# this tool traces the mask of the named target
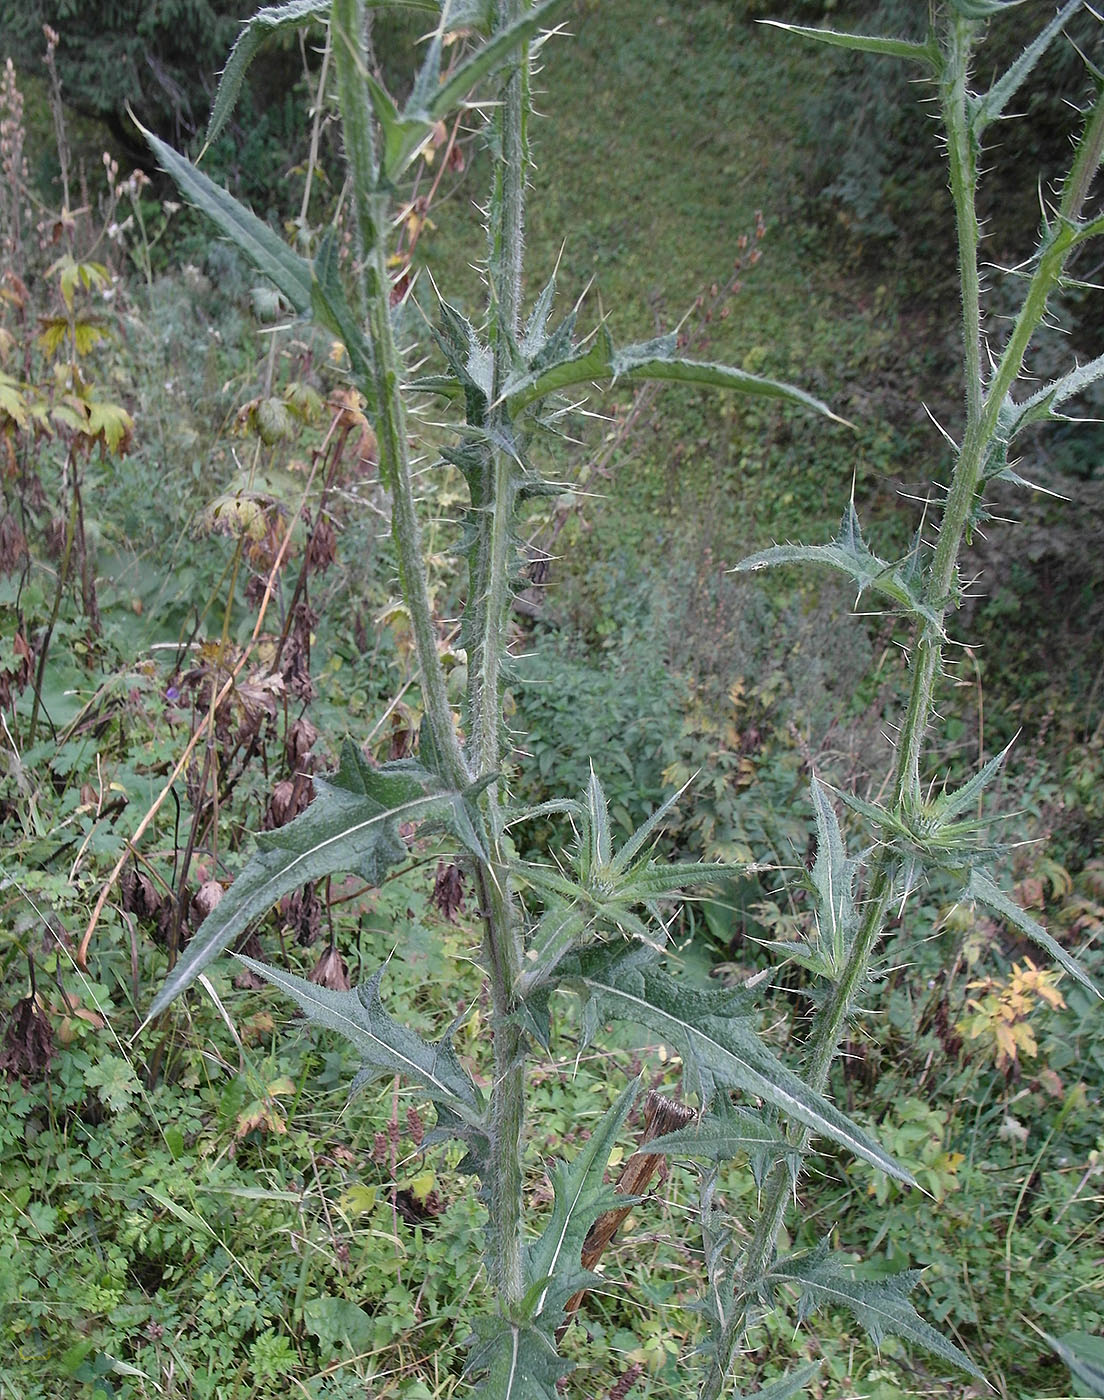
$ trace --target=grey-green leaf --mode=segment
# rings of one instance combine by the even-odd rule
[[[847,859],[840,827],[825,787],[814,778],[811,789],[816,816],[818,836],[816,857],[811,876],[817,895],[817,915],[820,945],[831,966],[839,973],[842,968],[857,922],[854,900],[854,884],[857,872],[857,861]]]
[[[468,1360],[467,1373],[481,1378],[472,1393],[472,1400],[561,1400],[555,1382],[574,1369],[573,1364],[559,1357],[554,1344],[542,1328],[517,1322],[501,1316],[475,1319],[473,1346]]]
[[[822,1364],[820,1361],[813,1361],[802,1366],[751,1394],[743,1397],[735,1396],[733,1400],[788,1400],[799,1394],[806,1393],[809,1382],[819,1373]]]
[[[1104,1396],[1104,1338],[1083,1332],[1070,1332],[1057,1339],[1043,1333],[1049,1344],[1069,1369],[1074,1380],[1084,1388],[1087,1396]]]
[[[209,145],[218,137],[229,118],[236,103],[247,71],[256,53],[268,37],[285,29],[302,27],[314,21],[324,22],[329,19],[331,0],[288,0],[283,4],[262,8],[245,22],[234,44],[220,79],[206,134],[205,145]],[[427,0],[427,8],[434,8]]]
[[[545,1281],[536,1296],[531,1319],[550,1331],[563,1321],[565,1303],[574,1293],[592,1283],[594,1276],[581,1265],[581,1253],[586,1235],[594,1221],[607,1210],[630,1203],[632,1198],[622,1197],[602,1179],[617,1137],[639,1089],[639,1079],[629,1083],[593,1130],[581,1151],[568,1163],[555,1163],[550,1172],[554,1196],[552,1212],[540,1236],[527,1250],[526,1283]]]
[[[837,422],[846,423],[824,403],[797,387],[729,366],[690,360],[675,355],[675,337],[669,336],[616,350],[603,326],[587,348],[573,347],[560,360],[542,367],[513,375],[505,384],[502,396],[513,414],[549,394],[592,382],[625,379],[632,382],[654,380],[733,390],[750,395],[783,400],[824,415]]]
[[[986,763],[975,776],[959,788],[942,794],[932,802],[931,806],[941,822],[949,822],[973,805],[998,774],[1012,747],[1012,742]]]
[[[426,1042],[413,1031],[399,1023],[383,1009],[379,991],[383,968],[352,990],[338,992],[245,956],[239,959],[252,970],[295,999],[312,1023],[337,1032],[353,1044],[361,1058],[361,1078],[369,1074],[398,1074],[424,1091],[433,1101],[443,1103],[463,1120],[477,1122],[483,1110],[482,1096],[457,1057],[447,1036],[436,1042]]]
[[[1038,390],[1020,403],[1016,403],[1009,399],[1002,405],[998,428],[1004,441],[1010,443],[1023,428],[1033,423],[1064,419],[1065,415],[1056,412],[1058,405],[1073,397],[1104,377],[1104,354],[1072,370]]]
[[[790,33],[835,47],[922,62],[933,68],[939,66],[940,58],[938,47],[932,40],[922,43],[907,40],[849,33],[816,28],[811,26],[796,25],[773,20],[766,20],[762,22]]]
[[[1078,963],[1043,927],[1002,891],[986,872],[980,869],[972,869],[965,892],[967,898],[974,899],[1002,917],[1007,922],[1046,951],[1066,971],[1087,989],[1103,999],[1102,994]]]
[[[534,37],[553,20],[558,12],[566,8],[570,0],[542,0],[500,29],[461,63],[424,104],[424,114],[431,123],[448,115],[468,94],[477,83],[500,68],[521,45]]]
[[[1003,115],[1009,103],[1029,76],[1046,49],[1073,15],[1082,8],[1083,0],[1069,0],[1066,4],[1040,32],[1003,74],[977,102],[972,123],[975,136],[980,137],[985,127]]]
[[[790,1118],[836,1142],[896,1178],[911,1183],[913,1178],[860,1128],[786,1067],[758,1036],[751,1013],[730,992],[701,988],[675,980],[656,966],[650,966],[639,948],[618,954],[605,947],[583,956],[563,981],[584,999],[584,1031],[590,1040],[603,1016],[643,1024],[680,1051],[689,1085],[706,1106],[718,1090],[737,1089],[759,1097]]]
[[[315,319],[339,338],[345,346],[360,389],[370,397],[374,380],[371,350],[346,300],[340,278],[336,237],[332,228],[324,235],[312,267],[311,304]],[[376,408],[369,397],[368,412],[373,414]]]
[[[139,127],[162,168],[172,177],[182,193],[222,231],[245,255],[252,264],[275,284],[296,311],[303,314],[312,307],[312,281],[310,264],[288,247],[283,238],[226,191],[169,146],[151,133]]]
[[[983,1375],[978,1367],[942,1333],[923,1320],[910,1303],[907,1296],[920,1277],[919,1272],[911,1271],[875,1280],[855,1278],[824,1245],[806,1254],[780,1260],[772,1267],[769,1277],[772,1282],[793,1285],[800,1289],[799,1317],[802,1322],[821,1305],[842,1306],[851,1312],[868,1333],[876,1346],[888,1335],[916,1345],[975,1376]]]
[[[742,1155],[747,1156],[757,1182],[761,1182],[775,1162],[785,1160],[795,1181],[801,1166],[801,1153],[773,1121],[756,1112],[728,1103],[723,1096],[718,1096],[714,1110],[690,1125],[653,1139],[648,1145],[648,1152],[720,1163],[729,1161]]]
[[[875,53],[888,59],[910,59],[914,62],[927,64],[935,69],[940,63],[939,47],[930,39],[925,43],[916,43],[910,39],[885,39],[875,34],[844,34],[836,29],[817,29],[809,24],[782,24],[782,20],[762,20],[763,24],[770,24],[772,29],[785,29],[786,34],[795,34],[804,39],[816,39],[816,43],[827,43],[835,49],[855,49],[863,53]]]
[[[848,575],[857,583],[859,595],[870,590],[890,599],[908,614],[924,622],[938,633],[942,634],[942,620],[922,596],[910,555],[897,563],[888,563],[875,556],[864,541],[854,503],[850,502],[836,537],[827,545],[788,545],[771,547],[741,560],[734,568],[734,572],[747,572],[790,562],[805,562],[826,564]]]

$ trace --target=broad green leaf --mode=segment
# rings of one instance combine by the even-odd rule
[[[307,810],[288,825],[257,837],[258,849],[216,907],[202,923],[156,997],[145,1020],[155,1017],[181,992],[255,919],[265,914],[280,897],[299,886],[342,871],[356,874],[372,884],[379,884],[386,870],[406,857],[407,849],[399,833],[400,821],[440,820],[477,854],[484,849],[476,828],[479,819],[464,796],[442,789],[438,779],[415,764],[400,763],[373,770],[350,740],[345,742],[339,771],[328,779],[315,778],[316,797]]]
[[[640,1080],[630,1082],[593,1130],[581,1151],[568,1163],[558,1162],[549,1169],[554,1195],[552,1213],[540,1237],[527,1249],[526,1284],[541,1283],[534,1300],[532,1319],[551,1333],[563,1320],[565,1303],[575,1292],[592,1284],[595,1276],[581,1265],[581,1253],[586,1235],[595,1220],[606,1211],[631,1202],[633,1198],[621,1196],[602,1179],[619,1132],[635,1100]]]
[[[481,1377],[471,1394],[474,1400],[562,1400],[555,1382],[574,1369],[574,1365],[558,1356],[554,1344],[542,1328],[498,1316],[475,1319],[474,1338],[467,1365],[467,1375]]]
[[[765,1044],[753,1026],[753,1009],[730,992],[679,982],[646,961],[642,949],[613,953],[605,948],[582,955],[563,981],[583,1000],[585,1038],[591,1041],[603,1017],[631,1021],[647,1027],[680,1052],[689,1086],[707,1106],[719,1091],[734,1089],[757,1096],[788,1117],[833,1140],[895,1178],[911,1183],[913,1178],[855,1124],[785,1066]]]
[[[1104,1338],[1083,1332],[1069,1332],[1058,1339],[1042,1333],[1049,1344],[1069,1369],[1074,1380],[1081,1386],[1085,1387],[1085,1394],[1094,1397],[1104,1396]]]
[[[875,36],[854,34],[780,22],[772,20],[766,20],[762,22],[790,33],[832,46],[874,54],[923,62],[936,69],[941,62],[938,47],[931,38],[925,43]]]
[[[919,1271],[910,1271],[877,1280],[855,1278],[829,1250],[825,1244],[805,1254],[779,1260],[770,1269],[769,1281],[795,1286],[800,1290],[799,1318],[802,1322],[818,1308],[825,1305],[842,1306],[852,1313],[867,1332],[877,1347],[887,1335],[914,1344],[973,1375],[981,1377],[980,1369],[942,1333],[923,1320],[910,1303],[907,1296],[920,1277]]]
[[[972,869],[965,892],[966,897],[977,901],[999,915],[1009,924],[1046,951],[1066,971],[1086,988],[1102,999],[1102,994],[1078,963],[1043,927],[1002,891],[988,874],[979,869]]]
[[[790,562],[805,562],[826,564],[848,575],[857,584],[859,597],[868,589],[890,599],[910,615],[922,621],[942,636],[942,620],[924,599],[918,585],[911,555],[896,563],[887,563],[873,554],[863,538],[860,523],[852,500],[844,514],[837,536],[829,544],[816,546],[796,545],[774,546],[741,560],[735,567],[734,572],[747,572]]]
[[[231,114],[238,98],[246,73],[253,58],[266,39],[284,29],[302,27],[314,21],[327,22],[331,9],[331,0],[286,0],[286,3],[262,8],[245,22],[232,48],[219,82],[204,144],[209,146],[220,134]]]
[[[385,1012],[378,992],[384,968],[348,992],[331,989],[242,955],[239,961],[295,999],[311,1023],[335,1031],[351,1042],[361,1057],[361,1069],[355,1082],[356,1087],[377,1074],[398,1075],[418,1086],[434,1101],[446,1105],[464,1121],[477,1121],[483,1109],[482,1095],[459,1061],[447,1035],[437,1042],[427,1042]]]
[[[361,1354],[370,1352],[374,1344],[376,1319],[351,1299],[324,1294],[307,1300],[303,1307],[303,1323],[307,1331],[318,1339],[323,1355],[339,1354],[342,1347],[346,1346],[355,1353]]]
[[[312,281],[310,264],[292,251],[278,234],[226,191],[169,146],[139,125],[140,130],[163,168],[173,179],[183,194],[231,240],[257,269],[272,281],[298,313],[305,314],[312,305]]]
[[[1062,30],[1069,19],[1082,8],[1083,0],[1067,0],[1067,4],[1063,7],[983,96],[975,100],[971,123],[975,137],[980,138],[986,126],[1000,118],[1051,42]]]

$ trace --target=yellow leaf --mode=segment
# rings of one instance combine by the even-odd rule
[[[435,1173],[431,1169],[427,1169],[410,1180],[408,1188],[417,1201],[424,1204],[430,1193],[435,1189],[436,1183]]]
[[[354,1184],[341,1195],[338,1202],[340,1209],[347,1215],[353,1216],[367,1214],[374,1208],[378,1196],[377,1187],[361,1184]]]

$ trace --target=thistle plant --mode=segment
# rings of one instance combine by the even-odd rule
[[[580,341],[574,310],[552,327],[555,278],[530,300],[522,264],[532,63],[565,0],[408,0],[428,17],[423,60],[401,107],[376,77],[366,37],[367,0],[292,0],[254,15],[231,54],[213,108],[209,139],[225,125],[253,54],[270,34],[305,24],[327,26],[348,170],[355,258],[344,276],[335,228],[308,259],[152,133],[147,138],[166,172],[300,312],[339,339],[376,433],[403,595],[414,638],[424,712],[416,758],[374,766],[353,737],[309,808],[287,826],[257,838],[258,849],[172,969],[148,1016],[156,1017],[284,893],[342,871],[376,884],[407,855],[399,824],[414,823],[458,852],[478,902],[482,967],[492,1010],[494,1067],[488,1091],[476,1084],[445,1035],[434,1043],[419,1037],[385,1001],[383,967],[352,991],[334,991],[246,958],[247,965],[293,997],[312,1021],[346,1036],[362,1058],[358,1079],[397,1074],[436,1106],[436,1140],[459,1139],[487,1210],[486,1264],[494,1308],[473,1320],[468,1380],[483,1397],[552,1400],[571,1367],[558,1347],[573,1297],[594,1279],[580,1259],[589,1228],[619,1201],[603,1174],[638,1087],[628,1082],[581,1152],[551,1168],[554,1201],[542,1217],[531,1215],[522,1174],[529,1068],[551,1045],[555,991],[576,997],[585,1042],[612,1019],[646,1027],[679,1052],[699,1121],[649,1145],[649,1150],[706,1159],[702,1215],[706,1266],[700,1395],[721,1395],[749,1330],[778,1288],[799,1289],[803,1316],[824,1300],[849,1304],[874,1337],[899,1334],[970,1370],[973,1363],[918,1317],[906,1298],[909,1278],[859,1284],[826,1250],[779,1259],[776,1245],[788,1200],[816,1139],[826,1138],[907,1183],[909,1175],[827,1098],[830,1068],[869,976],[888,913],[902,908],[928,870],[953,873],[966,897],[985,903],[1084,981],[1076,962],[1000,891],[970,811],[1000,765],[1000,756],[958,791],[925,796],[924,757],[964,539],[982,517],[985,481],[1015,476],[1008,450],[1026,425],[1046,419],[1104,369],[1104,357],[1018,400],[1024,353],[1075,251],[1104,227],[1080,214],[1100,157],[1104,104],[1097,100],[1035,257],[1024,266],[1024,305],[989,370],[981,333],[975,197],[980,144],[1080,0],[1073,0],[986,95],[968,90],[969,60],[984,28],[976,0],[937,7],[924,44],[805,31],[815,38],[909,60],[937,84],[947,137],[961,251],[968,417],[933,549],[921,538],[903,561],[883,562],[864,543],[853,504],[830,545],[767,550],[740,566],[751,569],[802,558],[839,567],[915,621],[911,697],[901,730],[891,801],[885,808],[843,797],[873,827],[870,853],[850,858],[826,786],[812,786],[820,844],[810,880],[817,902],[817,931],[801,948],[785,947],[826,984],[802,1065],[787,1067],[762,1035],[750,995],[678,982],[662,965],[667,924],[660,902],[734,873],[729,866],[657,861],[653,847],[675,796],[617,847],[598,773],[583,791],[522,811],[511,803],[503,714],[508,608],[520,575],[519,518],[531,498],[563,489],[540,473],[539,442],[571,406],[566,396],[595,381],[673,381],[768,397],[835,418],[827,406],[795,387],[725,366],[679,358],[674,336],[616,348],[604,326]],[[401,183],[436,127],[460,111],[486,110],[493,179],[487,200],[486,305],[476,322],[436,290],[432,334],[444,370],[412,378],[411,301],[397,298],[389,267]],[[470,498],[457,547],[469,563],[461,642],[467,658],[467,692],[459,716],[452,710],[427,583],[411,469],[424,405],[438,398],[455,411],[439,460],[462,473]],[[761,1214],[742,1245],[718,1220],[715,1170],[735,1156],[763,1183]],[[511,833],[533,818],[563,821],[571,856],[557,867],[518,857]],[[776,1398],[799,1392],[813,1372],[805,1366],[768,1390]]]

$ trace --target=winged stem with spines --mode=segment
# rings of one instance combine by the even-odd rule
[[[578,1248],[590,1224],[609,1204],[601,1176],[634,1094],[629,1085],[576,1160],[555,1168],[553,1210],[535,1243],[527,1243],[522,1172],[527,1064],[549,1039],[552,991],[576,993],[586,1037],[611,1017],[647,1025],[678,1049],[703,1108],[716,1101],[697,1142],[707,1157],[744,1152],[766,1184],[766,1209],[739,1277],[718,1234],[708,1252],[708,1316],[715,1325],[703,1395],[720,1394],[752,1300],[761,1299],[783,1206],[813,1135],[824,1135],[900,1178],[907,1174],[824,1096],[828,1067],[898,883],[900,837],[881,840],[869,864],[863,904],[826,792],[815,791],[822,852],[810,879],[821,900],[820,940],[812,962],[833,984],[802,1074],[785,1067],[757,1032],[754,1006],[721,989],[690,991],[659,966],[666,929],[658,901],[730,873],[726,866],[664,865],[650,852],[669,803],[615,852],[599,776],[578,797],[543,805],[573,826],[576,842],[570,866],[559,869],[517,859],[507,829],[528,814],[511,812],[503,759],[503,682],[508,666],[507,615],[518,562],[517,515],[528,497],[549,489],[530,455],[535,427],[562,411],[561,392],[596,381],[658,379],[766,396],[836,419],[828,407],[798,388],[729,367],[678,358],[673,336],[616,349],[605,327],[579,344],[573,312],[551,331],[554,278],[524,318],[523,252],[531,58],[566,0],[405,0],[429,16],[424,58],[401,107],[376,77],[364,35],[370,0],[289,0],[261,11],[242,29],[217,93],[210,133],[225,125],[253,54],[270,34],[306,24],[329,25],[355,226],[356,262],[347,288],[331,232],[310,260],[153,134],[150,145],[184,192],[291,302],[341,340],[375,426],[381,471],[392,498],[392,525],[403,597],[411,618],[424,710],[418,761],[372,767],[352,740],[307,813],[258,841],[260,849],[195,936],[150,1009],[159,1015],[242,930],[292,887],[343,870],[377,881],[404,856],[399,821],[428,821],[460,847],[478,894],[483,966],[493,1005],[495,1067],[487,1102],[444,1039],[426,1043],[382,1007],[381,970],[351,993],[325,993],[289,973],[250,962],[322,1025],[346,1035],[362,1055],[363,1075],[401,1072],[436,1104],[439,1134],[464,1140],[488,1208],[487,1261],[497,1312],[476,1322],[470,1373],[480,1393],[495,1400],[551,1399],[568,1367],[556,1350],[563,1301],[585,1283]],[[490,93],[487,306],[479,327],[438,294],[436,337],[447,371],[408,382],[392,313],[388,260],[397,186],[438,122],[469,102],[474,92]],[[821,555],[919,619],[910,738],[902,746],[895,813],[908,833],[919,816],[919,761],[961,537],[993,445],[1053,411],[1083,385],[1079,370],[1011,411],[1004,403],[1013,384],[1000,361],[997,408],[976,385],[959,465],[933,566],[883,564],[864,545],[855,515]],[[411,479],[412,406],[428,393],[462,404],[463,418],[441,456],[461,469],[471,496],[462,548],[470,566],[463,635],[470,679],[459,729],[450,706],[429,594]],[[901,1293],[882,1303],[816,1260],[793,1261],[784,1281],[801,1280],[805,1299],[846,1296],[882,1330],[904,1331],[924,1346],[931,1341]],[[945,102],[965,107],[964,74],[974,29],[955,20],[950,46],[882,46],[937,69]],[[1076,243],[1076,189],[1064,197],[1043,260],[1053,281]],[[968,235],[978,131],[952,153],[964,248],[976,250]],[[781,1400],[809,1379],[805,1369],[764,1391]],[[1017,73],[996,90],[988,120],[1015,92]],[[470,43],[449,69],[443,57],[460,31]],[[733,1090],[761,1100],[762,1112],[728,1104]],[[947,838],[950,813],[922,813]],[[1096,165],[1086,157],[1081,192]]]
[[[1025,355],[1076,249],[1104,231],[1104,219],[1084,216],[1083,207],[1104,148],[1104,80],[1092,71],[1094,91],[1070,168],[1056,201],[1045,207],[1038,247],[1024,269],[1023,299],[1001,350],[995,354],[982,333],[980,231],[976,203],[982,142],[1071,17],[1082,8],[1081,0],[1069,0],[985,93],[971,90],[971,63],[989,17],[1010,5],[1001,0],[952,0],[932,11],[930,32],[923,43],[784,25],[780,27],[817,41],[914,63],[937,90],[959,246],[965,422],[929,563],[921,564],[920,541],[901,562],[881,561],[865,545],[852,500],[837,537],[827,545],[773,547],[742,561],[742,571],[798,561],[827,564],[893,602],[915,628],[909,654],[911,682],[885,808],[839,793],[867,822],[872,847],[861,860],[847,860],[837,820],[821,784],[814,782],[819,852],[812,876],[818,923],[797,958],[828,983],[805,1050],[804,1078],[822,1092],[872,966],[891,909],[899,913],[925,874],[935,872],[958,880],[962,898],[979,902],[1042,947],[1072,976],[1096,991],[1079,963],[1003,892],[991,868],[994,852],[982,844],[983,821],[962,818],[996,774],[1007,754],[999,754],[962,788],[926,801],[923,782],[936,686],[946,664],[948,623],[960,600],[959,561],[973,525],[983,515],[985,482],[997,477],[1025,485],[1008,464],[1009,450],[1026,425],[1059,418],[1058,406],[1104,375],[1104,356],[1074,368],[1040,389],[1023,393]],[[799,1285],[801,1315],[835,1295],[878,1338],[886,1318],[895,1318],[891,1330],[960,1365],[966,1360],[914,1314],[900,1282],[891,1280],[875,1300],[823,1252],[777,1260],[777,1240],[795,1184],[795,1162],[810,1152],[810,1135],[803,1129],[789,1134],[790,1153],[773,1167],[747,1245],[715,1265],[729,1292],[715,1319],[718,1339],[702,1397],[713,1400],[724,1391],[730,1364],[758,1310],[778,1287]]]

